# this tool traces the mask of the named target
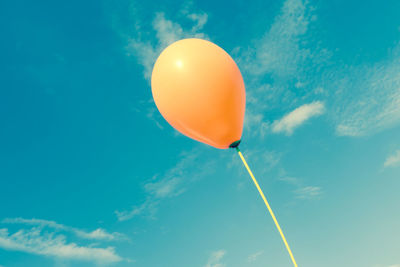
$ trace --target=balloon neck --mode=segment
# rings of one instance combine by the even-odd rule
[[[239,147],[238,147],[241,141],[242,140],[237,140],[239,141],[236,141],[229,145],[230,148],[236,148],[237,151],[239,151]]]

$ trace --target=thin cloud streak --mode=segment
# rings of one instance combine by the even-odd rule
[[[252,60],[252,64],[246,65],[245,70],[257,76],[268,74],[278,77],[284,78],[297,75],[305,60],[312,56],[309,50],[300,48],[300,38],[307,32],[311,17],[307,4],[301,0],[288,0],[284,2],[279,15],[275,19],[269,30],[265,33],[263,38],[257,42],[257,47],[253,50],[249,51],[254,60]]]
[[[336,109],[333,118],[335,122],[337,135],[355,137],[369,135],[394,127],[400,123],[400,44],[399,42],[385,60],[372,64],[364,64],[354,67],[348,67],[343,71],[334,73],[327,75],[330,81],[332,88],[336,93],[334,97]]]
[[[177,197],[185,192],[192,183],[204,176],[211,173],[214,167],[215,163],[214,161],[210,161],[204,165],[199,166],[197,163],[202,154],[201,148],[198,145],[196,148],[188,152],[183,152],[180,156],[180,158],[176,165],[169,169],[162,176],[156,175],[144,184],[143,188],[147,196],[145,201],[139,205],[133,206],[130,210],[120,211],[114,211],[119,221],[125,221],[141,215],[148,215],[154,218],[161,200]]]
[[[323,191],[321,187],[317,186],[315,186],[305,185],[299,178],[283,175],[283,176],[279,178],[279,180],[291,185],[296,188],[293,191],[295,199],[296,198],[302,200],[307,200],[318,199],[323,196]]]
[[[78,237],[83,239],[94,240],[112,241],[119,240],[126,240],[127,238],[126,236],[120,233],[115,232],[113,233],[108,233],[105,229],[99,228],[93,231],[89,232],[84,231],[80,229],[60,224],[54,221],[45,220],[41,219],[25,219],[20,217],[18,218],[7,218],[2,220],[2,223],[7,224],[18,224],[33,225],[41,227],[47,227],[68,232],[74,233]]]
[[[263,138],[271,128],[271,123],[268,119],[268,112],[278,113],[287,108],[291,109],[307,101],[312,102],[314,97],[320,94],[319,86],[315,80],[310,78],[320,72],[323,67],[331,57],[331,53],[314,42],[315,37],[310,35],[310,25],[316,21],[313,9],[309,2],[300,0],[286,0],[271,26],[264,34],[262,38],[253,41],[252,48],[244,50],[240,48],[236,48],[233,53],[238,55],[238,64],[249,82],[246,84],[247,92],[247,102],[245,122],[245,128],[255,136]]]
[[[256,261],[258,257],[262,255],[264,252],[265,251],[259,251],[255,253],[248,256],[248,262],[250,262],[251,263]]]
[[[295,192],[296,198],[301,199],[312,199],[319,198],[322,194],[321,188],[316,186],[307,186],[296,189]]]
[[[266,112],[282,112],[282,107],[291,108],[304,102],[324,97],[323,101],[329,103],[330,109],[329,117],[333,124],[336,135],[354,137],[369,135],[394,127],[400,123],[400,43],[396,44],[389,53],[386,59],[373,63],[363,63],[356,66],[343,65],[336,62],[331,62],[332,52],[322,47],[316,32],[310,32],[311,25],[317,23],[317,18],[310,3],[302,0],[286,0],[271,26],[261,39],[254,40],[250,49],[244,50],[238,47],[232,53],[238,55],[238,63],[241,69],[251,82],[246,83],[248,97],[245,124],[254,134],[263,137],[270,125]]]
[[[399,166],[400,164],[400,150],[397,150],[394,154],[390,156],[385,160],[384,165],[385,169],[387,167],[392,167]]]
[[[277,133],[284,133],[287,135],[292,135],[294,130],[311,118],[321,115],[325,112],[325,107],[323,103],[319,101],[316,101],[309,104],[302,105],[283,117],[283,118],[274,122],[272,126],[272,132]]]
[[[191,28],[187,29],[180,24],[172,20],[166,18],[166,14],[163,12],[156,12],[151,25],[153,32],[152,36],[156,36],[154,41],[149,38],[144,38],[140,26],[137,26],[137,34],[130,35],[127,39],[125,48],[127,55],[135,58],[138,64],[143,67],[143,78],[149,82],[150,82],[153,67],[158,55],[169,45],[176,41],[186,38],[197,38],[208,39],[207,35],[201,32],[208,19],[208,15],[203,12],[191,12],[189,5],[177,12],[181,15],[193,25]],[[146,110],[145,116],[154,122],[159,129],[164,128],[160,122],[162,119],[155,107],[153,100],[151,100],[141,103],[143,107],[139,111]],[[141,25],[140,21],[136,24]]]
[[[220,261],[224,258],[225,254],[226,256],[226,251],[224,250],[220,250],[212,252],[209,258],[207,264],[203,267],[225,267],[226,265]]]
[[[144,77],[147,81],[150,79],[153,66],[157,57],[164,48],[176,41],[185,38],[196,38],[209,39],[205,34],[200,32],[202,30],[208,19],[208,15],[202,12],[196,13],[191,13],[187,10],[185,10],[180,13],[184,13],[187,19],[194,23],[193,27],[187,30],[183,28],[180,24],[166,18],[165,12],[158,12],[156,13],[152,23],[152,27],[155,33],[156,39],[155,43],[148,40],[144,40],[137,36],[133,36],[128,39],[128,43],[126,47],[127,55],[135,57],[140,65],[142,65],[144,69]]]
[[[9,233],[7,228],[2,228],[0,231],[0,247],[7,250],[26,252],[26,253],[52,257],[71,260],[89,261],[101,265],[105,265],[122,261],[124,259],[116,253],[114,247],[101,248],[90,246],[91,247],[80,246],[75,243],[68,243],[64,235],[44,232],[40,229],[34,228],[27,230],[20,230],[12,234]]]

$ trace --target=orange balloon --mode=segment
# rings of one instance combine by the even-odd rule
[[[151,83],[153,98],[158,109],[164,118],[177,130],[188,137],[220,149],[225,149],[235,142],[241,139],[245,109],[245,88],[242,76],[239,69],[232,58],[220,47],[206,40],[192,38],[178,41],[170,45],[161,53],[156,62],[153,69]]]

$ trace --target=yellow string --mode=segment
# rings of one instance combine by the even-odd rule
[[[282,231],[274,214],[269,204],[260,187],[258,183],[248,165],[241,152],[237,149],[239,155],[245,166],[251,177],[261,196],[264,201],[265,204],[268,209],[269,213],[270,213],[277,228],[285,245],[288,252],[295,267],[297,267],[297,264],[292,253],[290,248]]]

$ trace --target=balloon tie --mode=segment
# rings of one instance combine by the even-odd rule
[[[267,208],[279,232],[288,252],[293,263],[295,267],[297,267],[297,264],[295,260],[291,250],[288,244],[279,224],[267,200],[257,181],[249,167],[241,152],[240,151],[238,146],[235,147],[241,159],[245,166],[253,181]]]

